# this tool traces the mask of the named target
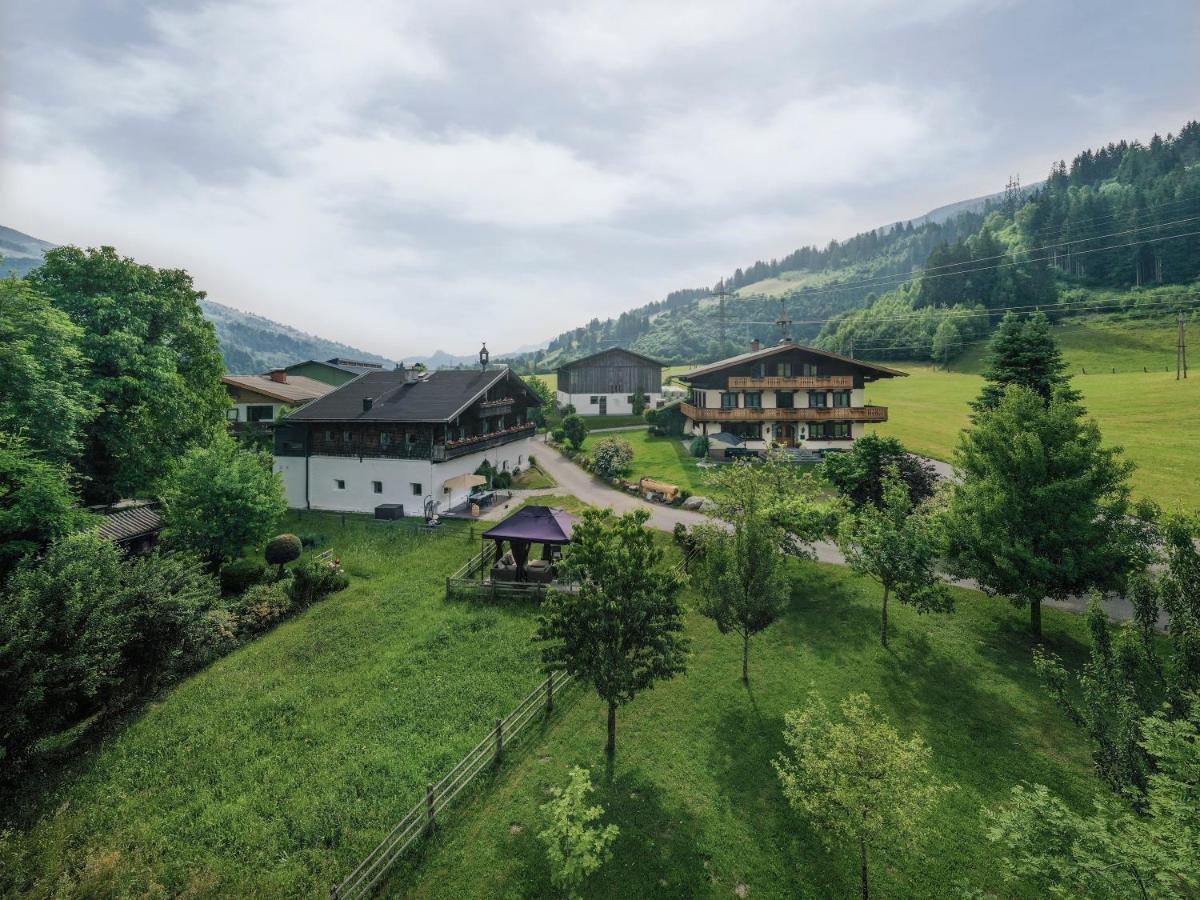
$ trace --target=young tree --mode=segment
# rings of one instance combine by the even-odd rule
[[[56,540],[91,525],[96,519],[79,508],[69,472],[64,465],[48,462],[31,450],[23,438],[0,432],[0,581],[23,558],[40,552]]]
[[[972,405],[976,413],[995,408],[1000,403],[1008,385],[1019,385],[1030,389],[1047,405],[1055,395],[1074,404],[1080,399],[1080,394],[1071,387],[1066,364],[1050,331],[1050,322],[1043,313],[1037,312],[1024,321],[1009,311],[997,326],[990,345],[988,366],[984,373],[986,382],[979,397]]]
[[[705,591],[698,607],[700,613],[714,620],[721,634],[736,633],[743,640],[742,681],[749,684],[748,665],[750,637],[772,625],[783,613],[790,597],[790,584],[785,571],[786,560],[780,549],[781,542],[775,528],[753,507],[735,522],[732,534],[722,529],[712,529],[704,544],[703,565]]]
[[[541,654],[547,671],[563,670],[591,684],[608,706],[608,755],[615,752],[617,707],[632,700],[638,693],[685,670],[687,642],[682,635],[683,611],[675,597],[682,585],[679,577],[661,567],[662,553],[644,525],[649,515],[644,509],[616,518],[610,509],[587,508],[574,528],[573,543],[565,554],[561,567],[563,578],[578,585],[576,592],[551,591],[544,604],[536,638],[546,644]]]
[[[1044,597],[1063,598],[1093,589],[1120,589],[1128,572],[1142,567],[1149,556],[1147,528],[1130,503],[1128,477],[1134,465],[1122,459],[1120,448],[1103,446],[1098,425],[1081,417],[1079,407],[1064,396],[1055,396],[1048,405],[1028,387],[1009,385],[996,408],[983,410],[961,437],[955,460],[962,480],[951,486],[949,504],[942,521],[948,554],[956,575],[974,579],[986,594],[1008,596],[1016,605],[1029,607],[1032,634],[1041,636],[1041,604]]]
[[[596,443],[591,452],[591,456],[596,473],[606,478],[616,477],[626,471],[633,460],[634,452],[629,442],[618,438],[606,438]]]
[[[822,501],[817,484],[800,467],[789,461],[785,453],[771,453],[764,463],[740,461],[721,467],[708,476],[714,508],[713,515],[733,525],[752,509],[775,528],[785,552],[811,556],[813,542],[829,534],[835,528],[837,512]]]
[[[855,441],[850,451],[827,456],[821,464],[821,474],[845,497],[856,507],[868,503],[878,506],[882,504],[885,476],[893,468],[907,487],[911,502],[916,505],[933,496],[939,479],[931,464],[910,453],[898,439],[869,433]]]
[[[539,405],[536,409],[531,411],[531,418],[540,426],[545,424],[546,413],[552,410],[556,401],[555,393],[544,380],[535,375],[530,375],[522,379],[525,384],[539,400]]]
[[[640,385],[632,395],[632,411],[634,415],[642,415],[646,409],[649,401],[645,392]]]
[[[8,278],[0,280],[0,430],[21,436],[49,462],[63,464],[75,462],[82,448],[83,428],[95,414],[95,399],[83,387],[87,363],[79,347],[83,332],[67,315],[54,307],[48,298],[22,279]]]
[[[167,535],[176,545],[199,553],[215,570],[225,561],[238,555],[245,546],[259,544],[272,532],[287,508],[280,476],[272,471],[270,457],[240,447],[232,438],[222,435],[209,447],[193,448],[180,458],[172,468],[161,490]]]
[[[817,694],[812,691],[805,709],[786,713],[784,739],[788,749],[773,762],[787,800],[796,811],[810,818],[826,841],[852,841],[858,849],[861,897],[869,898],[869,859],[874,850],[896,850],[912,843],[922,832],[922,823],[930,808],[949,789],[934,782],[930,767],[931,751],[918,735],[904,740],[876,710],[866,694],[851,695],[840,703],[841,717],[835,721]]]
[[[931,355],[934,361],[944,366],[962,350],[963,337],[960,330],[954,319],[945,315],[939,322],[933,334],[931,348]]]
[[[932,526],[928,516],[913,506],[907,487],[893,468],[884,478],[882,505],[866,504],[843,520],[839,533],[839,546],[853,572],[871,577],[882,585],[881,646],[888,647],[888,600],[893,591],[899,601],[922,612],[947,611],[953,609],[953,600],[936,572],[937,548]]]
[[[551,877],[554,886],[566,892],[569,897],[577,897],[578,887],[611,856],[611,845],[620,832],[614,823],[602,827],[594,823],[605,813],[600,805],[588,805],[588,799],[594,789],[588,772],[577,766],[570,769],[568,782],[565,788],[555,787],[550,788],[552,799],[540,806],[550,823],[538,834],[546,848],[552,872]]]
[[[212,324],[204,318],[198,301],[205,295],[194,289],[190,276],[182,270],[158,270],[118,256],[113,247],[84,251],[73,246],[48,250],[44,262],[28,279],[81,329],[80,349],[89,362],[83,388],[96,397],[99,414],[86,425],[81,468],[86,493],[91,500],[107,501],[148,489],[164,474],[171,461],[192,446],[207,444],[224,429],[228,398],[220,379],[224,369]]]
[[[1008,802],[995,811],[984,810],[988,839],[1001,849],[1000,862],[1007,880],[1042,879],[1053,896],[1098,898],[1153,897],[1193,897],[1200,891],[1200,709],[1196,705],[1184,719],[1171,720],[1161,714],[1144,719],[1140,727],[1143,748],[1153,764],[1141,810],[1112,797],[1096,800],[1092,813],[1080,815],[1043,785],[1015,786]]]
[[[563,418],[561,426],[567,439],[576,450],[580,449],[589,431],[588,426],[580,415],[572,413]]]

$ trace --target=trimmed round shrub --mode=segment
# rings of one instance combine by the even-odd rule
[[[234,561],[223,567],[220,573],[220,584],[222,593],[227,596],[242,594],[250,587],[263,581],[266,574],[266,568],[263,562],[250,558],[242,558]]]
[[[286,533],[278,535],[267,542],[264,551],[264,557],[267,563],[278,566],[281,575],[285,564],[299,558],[302,552],[303,546],[300,538],[293,534]]]

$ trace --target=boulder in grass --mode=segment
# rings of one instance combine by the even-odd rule
[[[704,497],[697,495],[693,495],[682,502],[682,508],[687,510],[698,511],[704,508],[707,503],[710,506],[714,505]]]

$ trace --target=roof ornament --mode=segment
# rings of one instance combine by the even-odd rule
[[[480,364],[482,370],[486,370],[487,368],[490,355],[486,347],[486,342],[484,342],[478,354]]]

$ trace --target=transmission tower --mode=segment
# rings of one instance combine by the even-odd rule
[[[791,330],[792,320],[787,316],[786,303],[785,299],[781,297],[779,301],[780,309],[780,316],[775,324],[780,328],[781,336],[781,343],[792,343]]]
[[[720,353],[725,354],[728,348],[726,333],[726,308],[725,306],[726,294],[724,283],[722,280],[718,293],[719,307],[718,311],[719,321],[719,331]]]
[[[1015,214],[1020,202],[1021,192],[1021,187],[1019,175],[1014,176],[1010,176],[1004,192],[1004,202],[1006,210],[1010,215]]]

